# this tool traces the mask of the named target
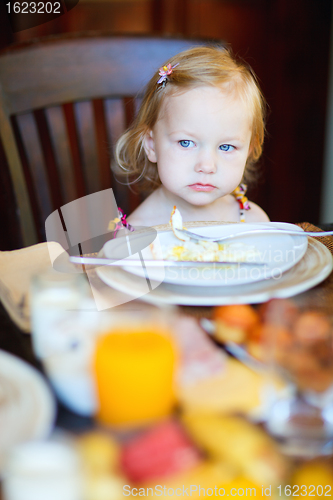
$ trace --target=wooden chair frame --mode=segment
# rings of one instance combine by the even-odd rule
[[[88,35],[51,37],[5,50],[0,55],[0,136],[8,165],[17,204],[24,247],[45,239],[42,226],[47,215],[64,204],[92,192],[94,188],[89,187],[83,173],[77,123],[73,103],[91,101],[96,132],[95,136],[99,163],[100,190],[115,186],[110,166],[110,145],[106,122],[104,99],[119,98],[125,105],[124,127],[127,127],[133,118],[135,111],[134,97],[139,98],[149,78],[169,57],[200,42],[192,40],[158,37],[105,35],[96,33]],[[50,129],[50,123],[46,108],[59,107],[68,137],[72,169],[72,181],[62,181],[71,191],[70,197],[64,197],[59,170],[61,159],[57,158],[62,146],[55,147]],[[19,123],[29,112],[31,121],[24,128],[32,133],[30,123],[34,122],[45,167],[44,177],[48,184],[48,204],[41,223],[39,192],[44,182],[33,177],[32,166],[34,151],[28,156]],[[138,201],[133,194],[132,204],[134,208]]]

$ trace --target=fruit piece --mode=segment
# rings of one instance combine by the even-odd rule
[[[125,478],[117,477],[110,475],[101,475],[97,476],[93,476],[85,480],[83,500],[102,500],[119,499],[123,498],[123,485],[127,483]]]
[[[244,496],[245,497],[250,497],[263,498],[262,491],[263,486],[261,482],[256,483],[243,476],[238,476],[230,482],[221,484],[220,483],[218,488],[225,488],[226,496],[231,496],[226,492],[232,492],[232,496],[237,500]],[[269,493],[270,489],[265,486],[267,496],[272,496]]]
[[[200,457],[199,453],[192,443],[179,423],[173,420],[168,420],[139,436],[124,444],[121,457],[121,462],[125,473],[131,481],[140,482],[168,476],[193,467],[200,462]]]
[[[177,395],[182,407],[189,411],[197,412],[236,413],[246,414],[258,408],[262,403],[262,389],[266,379],[260,374],[255,372],[238,361],[232,358],[226,360],[224,371],[205,379],[198,380],[196,384],[179,386]]]
[[[285,461],[277,450],[273,442],[262,430],[241,418],[235,417],[221,416],[202,414],[188,414],[183,416],[182,421],[195,442],[214,459],[219,460],[224,460],[230,463],[249,479],[259,484],[273,484],[282,478],[285,472]]]
[[[264,326],[262,323],[257,323],[250,331],[248,335],[250,341],[254,342],[258,342],[260,343],[262,342],[264,338],[264,334],[263,330]]]
[[[247,350],[249,354],[258,360],[264,361],[266,358],[267,352],[265,346],[261,343],[257,341],[249,341],[247,344]]]
[[[84,493],[83,500],[108,500],[111,498],[121,498],[122,494],[122,487],[125,482],[125,478],[121,477],[118,472],[119,466],[119,446],[112,437],[104,433],[96,431],[92,431],[78,437],[76,441],[76,445],[81,458],[84,484]]]
[[[216,324],[214,335],[214,339],[222,343],[229,342],[233,342],[239,344],[245,343],[247,339],[246,332],[244,329],[236,326],[232,326],[228,325],[225,321],[221,320],[217,320],[215,324]]]
[[[109,474],[118,468],[119,458],[119,446],[110,436],[97,432],[93,431],[82,435],[78,438],[77,443],[78,450],[82,458],[84,468],[86,469],[88,473],[97,475],[102,474]]]
[[[291,484],[295,486],[292,490],[293,494],[297,494],[296,485],[300,487],[298,492],[302,498],[319,498],[332,495],[333,487],[333,475],[332,466],[326,459],[316,459],[318,460],[313,460],[299,466],[294,472],[291,478]]]
[[[172,488],[174,492],[172,496],[189,497],[193,500],[203,500],[206,496],[204,490],[207,492],[208,488],[213,493],[218,484],[220,489],[224,484],[233,486],[232,481],[236,479],[238,475],[238,471],[229,463],[210,460],[205,460],[193,468],[165,478],[159,483],[166,487],[166,493],[162,497],[171,496],[168,489]],[[156,481],[145,483],[144,487],[151,487],[154,489],[156,485]],[[215,498],[216,494],[211,497]],[[212,496],[208,494],[207,496]]]
[[[320,312],[316,311],[309,311],[301,314],[294,324],[294,333],[297,339],[303,342],[313,342],[317,340],[322,340],[327,339],[330,335],[331,331],[331,327],[330,322],[326,315]]]
[[[249,305],[245,304],[237,304],[233,305],[217,306],[214,311],[214,316],[215,320],[222,320],[231,326],[235,326],[244,329],[248,331],[259,323],[259,316],[255,309]]]
[[[259,324],[260,319],[258,313],[249,305],[244,304],[242,305],[229,305],[216,307],[214,311],[214,317],[216,324],[216,331],[215,338],[223,342],[230,341],[238,343],[242,343],[246,341],[252,329],[256,328]]]
[[[263,321],[266,323],[282,326],[288,329],[292,327],[299,314],[299,309],[291,300],[287,299],[272,299],[272,300],[262,305],[259,309],[259,313]]]

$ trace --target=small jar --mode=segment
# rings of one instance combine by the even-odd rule
[[[59,399],[71,410],[83,416],[90,416],[94,413],[96,406],[96,397],[91,365],[95,342],[100,328],[100,314],[96,309],[95,303],[90,293],[89,285],[84,275],[80,274],[68,274],[50,270],[49,272],[36,276],[32,282],[31,301],[32,335],[33,348],[36,355],[42,362],[46,373]]]
[[[10,452],[5,464],[4,471],[2,488],[4,500],[82,500],[82,482],[79,458],[73,448],[60,442],[45,441],[32,441],[14,447]]]
[[[72,274],[62,273],[51,269],[48,271],[33,278],[31,289],[31,306],[32,338],[34,351],[37,357],[41,359],[54,353],[65,350],[77,341],[77,337],[82,335],[82,331],[92,326],[83,312],[93,308],[93,302],[91,298],[89,301],[89,286],[83,274]]]

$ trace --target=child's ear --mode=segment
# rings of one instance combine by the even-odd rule
[[[157,160],[155,150],[155,144],[153,136],[153,131],[151,130],[145,134],[144,139],[143,145],[147,156],[150,162],[155,163],[157,163]]]

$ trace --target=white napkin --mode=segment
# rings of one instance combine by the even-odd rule
[[[0,252],[0,299],[8,312],[12,320],[25,332],[30,332],[30,285],[32,277],[37,274],[42,273],[52,267],[50,253],[52,257],[52,260],[64,250],[60,244],[55,242],[46,242],[17,250]]]

